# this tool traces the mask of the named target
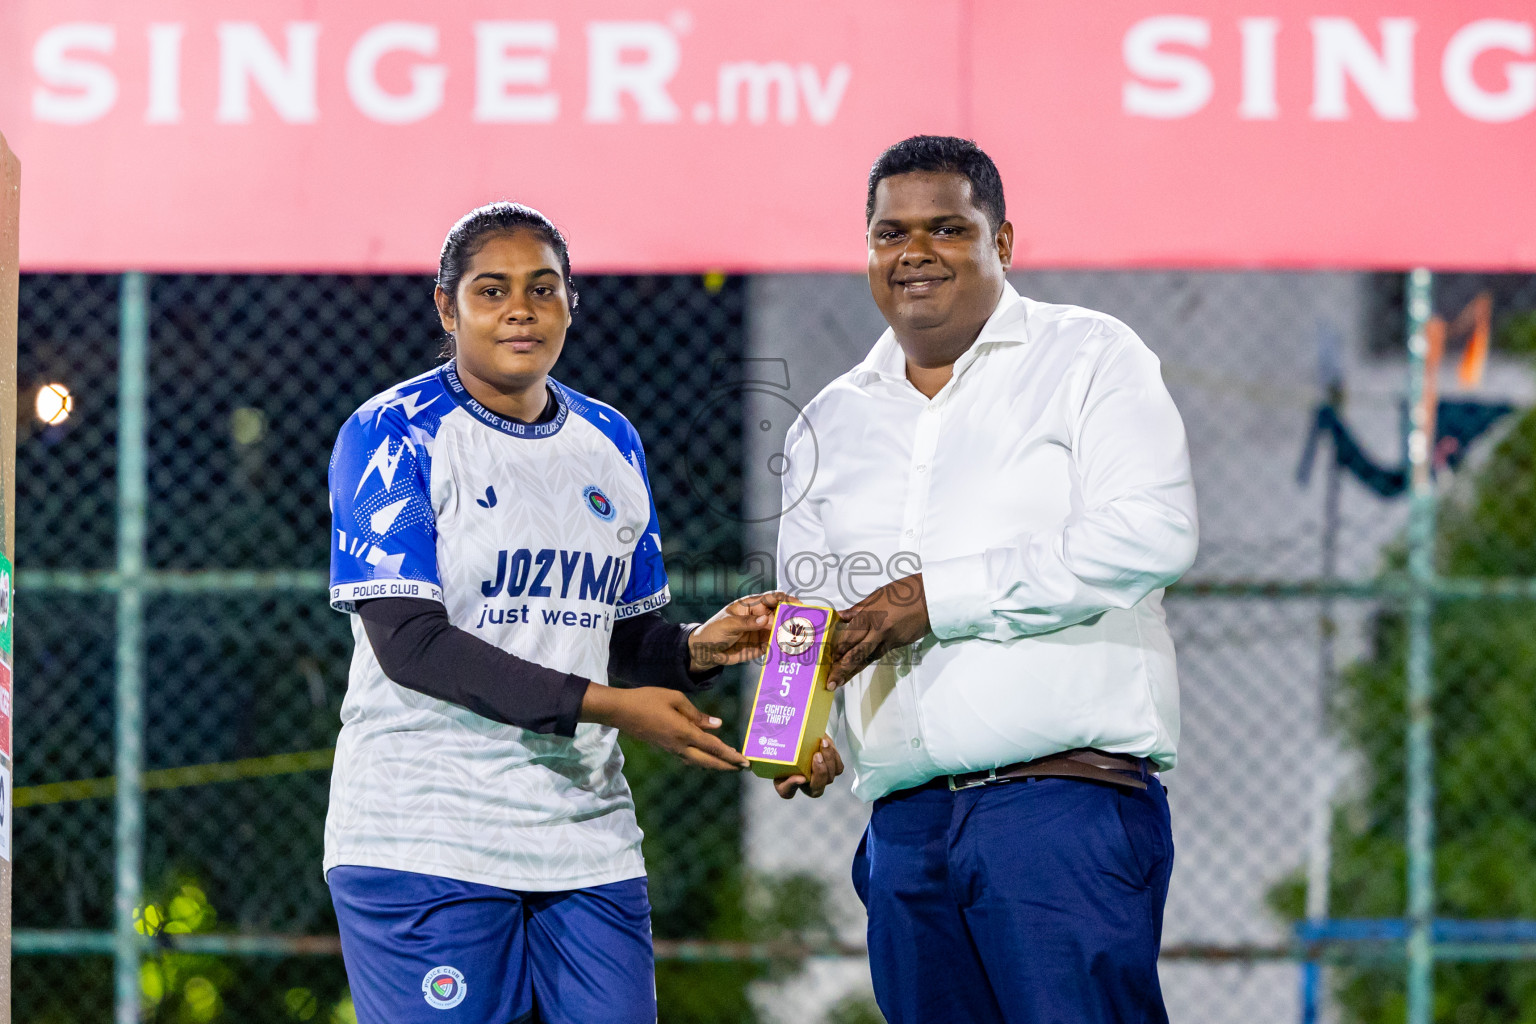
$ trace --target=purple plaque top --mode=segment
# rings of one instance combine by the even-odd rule
[[[830,611],[826,608],[782,603],[777,609],[770,642],[749,729],[745,753],[750,759],[792,763],[796,761],[829,622]]]

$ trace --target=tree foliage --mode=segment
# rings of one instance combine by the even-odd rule
[[[1457,919],[1536,919],[1536,701],[1536,604],[1512,600],[1462,600],[1440,602],[1434,617],[1435,721],[1436,916]],[[1358,800],[1338,810],[1335,821],[1330,903],[1334,917],[1402,917],[1405,906],[1405,658],[1408,636],[1402,609],[1386,608],[1372,620],[1373,654],[1344,673],[1337,723],[1366,763],[1367,779]],[[1453,577],[1536,577],[1536,412],[1530,412],[1509,429],[1464,493],[1443,503],[1437,534],[1437,571]],[[1536,1024],[1536,963],[1443,964],[1436,972],[1435,1020],[1447,1024]],[[1404,974],[1400,967],[1341,970],[1337,994],[1349,1019],[1370,1024],[1395,1024],[1405,1016]],[[1276,902],[1293,903],[1277,891]]]

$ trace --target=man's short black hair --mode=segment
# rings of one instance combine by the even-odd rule
[[[875,162],[870,172],[866,206],[866,225],[873,219],[876,191],[879,181],[897,175],[916,172],[958,173],[971,181],[973,202],[986,216],[994,233],[1006,218],[1004,194],[1000,175],[992,159],[972,141],[955,137],[920,135],[911,137],[889,147]]]

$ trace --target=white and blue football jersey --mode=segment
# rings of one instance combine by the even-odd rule
[[[522,424],[493,414],[466,392],[452,362],[370,399],[343,425],[331,460],[331,605],[349,613],[358,601],[392,596],[441,600],[453,625],[528,661],[604,684],[613,622],[660,607],[669,600],[655,508],[639,436],[619,412],[551,381],[558,414],[546,423]],[[496,722],[392,682],[381,669],[358,616],[352,616],[355,647],[337,747],[325,837],[325,869],[342,864],[409,870],[521,890],[558,890],[603,884],[643,875],[641,839],[614,729],[580,723],[574,738],[540,734]]]

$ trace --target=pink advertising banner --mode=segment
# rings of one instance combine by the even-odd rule
[[[580,0],[551,7],[481,0],[433,4],[408,0],[11,0],[0,8],[0,127],[23,162],[22,262],[29,269],[430,271],[446,228],[471,205],[506,197],[542,208],[568,231],[578,269],[640,271],[860,270],[864,263],[863,187],[871,160],[889,143],[918,132],[969,135],[995,156],[1003,173],[1022,266],[1536,267],[1536,9],[1523,0],[1273,0],[1252,6],[1223,0],[969,0],[732,0]]]

